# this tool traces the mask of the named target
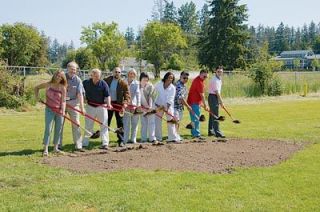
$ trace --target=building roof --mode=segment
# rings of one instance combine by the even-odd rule
[[[305,57],[314,55],[314,52],[311,50],[294,50],[292,51],[283,51],[280,55],[281,58],[303,58]]]

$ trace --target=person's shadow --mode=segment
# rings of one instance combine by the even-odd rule
[[[0,152],[0,157],[11,156],[28,156],[33,155],[37,153],[42,153],[43,151],[43,149],[26,149],[22,150],[19,150],[10,152]],[[89,150],[95,149],[99,147],[101,144],[101,142],[99,141],[90,141],[89,144],[89,146],[84,148],[84,149]],[[67,144],[62,146],[62,151],[67,152],[74,152],[75,150],[75,145],[73,144]],[[53,150],[53,146],[49,147],[49,152],[52,152]]]

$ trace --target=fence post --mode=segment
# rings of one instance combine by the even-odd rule
[[[26,70],[24,65],[23,70],[23,75],[25,78],[26,74]]]
[[[295,93],[297,93],[297,72],[295,70]]]

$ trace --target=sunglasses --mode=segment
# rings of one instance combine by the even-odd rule
[[[115,71],[115,73],[120,74],[122,72],[118,71]]]
[[[183,77],[184,80],[188,80],[188,77]]]

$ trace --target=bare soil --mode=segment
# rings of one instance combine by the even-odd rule
[[[59,167],[78,172],[96,172],[135,169],[154,170],[187,171],[217,173],[226,173],[231,172],[237,167],[265,167],[274,165],[290,158],[292,154],[302,149],[305,144],[280,141],[264,141],[236,139],[230,139],[226,142],[217,142],[216,140],[208,138],[206,142],[190,140],[182,144],[167,144],[154,146],[150,144],[138,144],[129,146],[126,148],[109,148],[109,150],[93,150],[82,153],[66,153],[66,155],[43,158],[42,163],[55,167]]]

